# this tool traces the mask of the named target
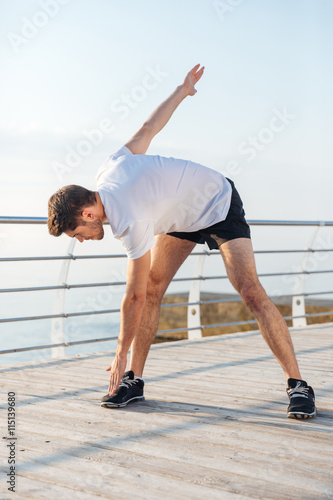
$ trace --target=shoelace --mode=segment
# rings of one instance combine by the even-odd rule
[[[301,387],[299,383],[297,383],[296,387],[289,390],[288,392],[290,397],[301,396],[299,397],[304,397],[308,398],[309,394],[309,388],[307,387]]]
[[[137,383],[137,380],[135,379],[131,380],[133,379],[126,378],[122,380],[119,386],[119,387],[124,386],[128,388],[128,387],[132,386],[132,385]]]

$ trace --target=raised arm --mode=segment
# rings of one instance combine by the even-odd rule
[[[174,92],[155,110],[138,131],[125,145],[133,154],[145,154],[154,136],[165,126],[176,109],[185,97],[195,95],[196,92],[195,85],[203,75],[204,67],[200,68],[200,64],[197,64],[186,76],[182,84],[176,88]]]

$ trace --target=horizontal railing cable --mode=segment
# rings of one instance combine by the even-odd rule
[[[52,256],[30,257],[8,257],[0,258],[0,262],[10,262],[31,261],[41,261],[64,260],[77,260],[88,259],[121,258],[127,258],[127,254],[109,254],[111,255],[105,254],[107,255],[76,255],[56,256]]]
[[[36,261],[71,260],[96,259],[100,259],[127,258],[127,254],[108,254],[102,255],[98,254],[96,255],[73,255],[57,256],[25,257],[0,257],[0,262],[13,262]],[[296,253],[306,253],[329,252],[333,252],[333,248],[323,248],[317,249],[309,248],[307,249],[295,249],[267,250],[255,250],[253,254],[273,254]],[[219,251],[212,251],[208,252],[192,252],[189,256],[212,255],[220,255]]]
[[[103,310],[91,311],[81,312],[65,313],[53,314],[37,316],[19,317],[15,318],[6,318],[0,319],[0,323],[16,322],[34,320],[41,320],[61,318],[69,318],[73,317],[93,315],[102,314],[106,314],[119,313],[121,309],[111,309],[109,310]]]
[[[106,337],[108,338],[90,339],[78,341],[68,342],[46,345],[38,346],[34,346],[19,348],[10,349],[6,350],[2,350],[1,349],[0,354],[6,354],[14,352],[21,352],[25,351],[41,349],[45,349],[59,347],[65,347],[89,343],[100,342],[107,341],[116,340],[119,338],[117,337]]]
[[[97,287],[120,286],[126,285],[126,281],[119,282],[92,283],[76,284],[71,284],[55,285],[34,287],[10,288],[0,289],[0,293],[23,292],[39,291],[69,289]],[[333,273],[333,268],[328,270],[301,271],[274,273],[262,273],[257,276],[261,278],[266,277],[288,276],[297,275],[305,275],[318,274]],[[175,282],[196,281],[200,280],[201,281],[223,279],[227,279],[228,275],[222,275],[218,276],[203,276],[179,278],[175,278],[171,281]]]

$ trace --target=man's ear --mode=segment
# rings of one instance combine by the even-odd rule
[[[95,217],[94,213],[91,207],[86,207],[81,213],[82,219],[86,222],[91,222]]]

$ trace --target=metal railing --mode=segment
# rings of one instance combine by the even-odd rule
[[[64,308],[66,290],[78,288],[103,287],[109,287],[125,285],[126,281],[116,281],[97,283],[68,284],[67,280],[70,263],[75,260],[88,259],[112,259],[127,258],[126,254],[84,255],[73,255],[76,239],[71,239],[66,255],[60,256],[12,257],[0,257],[0,263],[30,261],[52,261],[61,260],[62,264],[57,285],[10,288],[0,288],[0,293],[17,293],[52,290],[56,291],[54,301],[53,314],[34,316],[0,318],[0,323],[8,323],[37,320],[52,319],[52,343],[47,345],[32,346],[0,351],[1,354],[31,350],[52,348],[52,356],[57,357],[65,355],[65,347],[75,345],[113,340],[118,337],[97,338],[70,342],[64,341],[64,319],[79,316],[120,313],[120,309],[107,309],[95,311],[73,312],[65,313]],[[333,221],[294,221],[248,220],[250,226],[285,226],[306,227],[311,226],[316,228],[306,249],[256,250],[254,254],[277,254],[300,253],[302,257],[298,271],[291,271],[275,273],[259,273],[258,278],[282,276],[298,276],[294,289],[292,294],[282,296],[292,298],[292,315],[284,318],[293,321],[293,327],[304,327],[307,323],[307,318],[333,315],[333,311],[310,313],[305,313],[305,297],[318,295],[333,294],[333,291],[310,292],[304,293],[304,279],[306,275],[333,273],[333,269],[317,270],[306,270],[309,255],[324,252],[333,252],[333,248],[313,248],[319,229],[325,226],[333,226]],[[190,282],[190,286],[188,302],[162,304],[162,308],[186,306],[188,311],[187,316],[187,327],[167,330],[157,331],[158,335],[187,331],[189,340],[202,337],[202,331],[212,328],[256,323],[255,319],[210,325],[202,325],[200,318],[200,305],[207,304],[241,301],[241,298],[201,300],[200,293],[200,286],[203,281],[210,280],[221,280],[226,279],[227,275],[203,276],[204,262],[209,255],[219,254],[218,251],[192,251],[191,256],[196,258],[195,271],[193,277],[174,278],[172,282]],[[0,217],[0,224],[45,224],[48,219],[40,217]],[[270,296],[272,300],[281,296]]]

